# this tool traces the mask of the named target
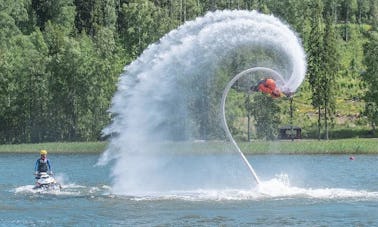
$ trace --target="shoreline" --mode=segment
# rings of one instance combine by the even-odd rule
[[[0,154],[3,153],[39,153],[39,150],[44,149],[53,154],[62,153],[90,153],[99,154],[103,152],[106,148],[108,142],[50,142],[46,143],[22,144],[4,144],[0,145]]]
[[[238,142],[238,144],[243,153],[248,154],[378,154],[378,138],[354,138],[352,139],[322,140],[306,140],[308,139],[290,141],[292,140],[263,141]],[[102,154],[106,149],[109,142],[53,142],[49,143],[25,144],[6,144],[0,145],[0,153],[38,153],[40,149],[44,149],[53,154],[66,153],[85,153]],[[221,141],[203,141],[201,142],[178,142],[166,143],[162,146],[167,147],[167,150],[176,152],[180,151],[184,152],[189,151],[209,151],[216,152],[225,148],[225,144],[229,142]]]

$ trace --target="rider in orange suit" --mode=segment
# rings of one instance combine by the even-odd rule
[[[281,93],[280,89],[276,86],[276,82],[273,79],[269,78],[267,79],[265,79],[259,82],[257,86],[252,89],[252,90],[256,91],[260,91],[267,94],[271,95],[274,99],[275,98],[281,97]]]

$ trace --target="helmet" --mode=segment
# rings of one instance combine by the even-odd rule
[[[40,154],[43,155],[47,155],[47,151],[45,150],[40,150]]]

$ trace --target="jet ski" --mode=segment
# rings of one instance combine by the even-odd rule
[[[38,175],[37,173],[35,185],[33,189],[54,190],[58,190],[62,189],[62,187],[55,179],[52,175],[45,172],[40,172]]]

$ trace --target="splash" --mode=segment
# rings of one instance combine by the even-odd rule
[[[235,148],[226,138],[225,132],[222,127],[220,108],[220,100],[224,89],[233,76],[245,70],[255,67],[264,67],[276,71],[283,78],[278,85],[285,92],[295,92],[303,81],[306,68],[305,56],[299,40],[289,27],[273,16],[264,15],[254,11],[216,11],[189,22],[170,32],[146,49],[139,58],[126,67],[119,81],[118,90],[113,98],[110,110],[114,117],[111,125],[104,129],[104,133],[110,137],[110,144],[98,163],[105,164],[110,162],[114,165],[113,169],[114,193],[123,194],[144,191],[158,191],[206,188],[226,188],[230,185],[251,188],[250,175],[240,165],[240,159],[232,155],[209,155],[209,153],[235,152]],[[263,73],[254,73],[245,82],[245,87],[251,86],[262,77],[270,76]],[[218,162],[217,158],[224,159],[226,157],[230,160]],[[195,158],[191,155],[192,151],[196,153]],[[194,163],[189,159],[197,159]],[[202,141],[212,141],[210,144]]]
[[[105,196],[106,197],[110,195],[111,188],[110,187],[106,185],[96,186],[88,186],[80,185],[73,183],[68,183],[70,184],[66,184],[62,185],[62,189],[60,190],[50,190],[38,189],[34,189],[34,185],[27,185],[16,187],[10,191],[16,193],[14,194],[29,195],[33,195],[37,196],[39,195],[44,196],[46,195],[61,196],[78,197],[83,196],[92,198]]]
[[[129,199],[140,201],[159,200],[173,200],[196,201],[250,201],[273,200],[278,200],[305,199],[315,201],[333,200],[337,201],[344,200],[349,201],[378,200],[378,191],[356,190],[344,188],[305,188],[292,186],[288,175],[282,173],[269,180],[262,181],[255,187],[248,190],[234,189],[212,190],[177,191],[172,191],[161,193],[136,194],[132,197],[129,197]]]

